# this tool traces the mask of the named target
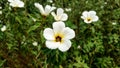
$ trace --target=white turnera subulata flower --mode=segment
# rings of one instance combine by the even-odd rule
[[[94,22],[98,20],[98,16],[97,16],[95,11],[84,11],[82,14],[81,18],[85,20],[84,21],[85,23],[89,23]]]
[[[48,16],[50,12],[54,10],[55,9],[57,8],[55,7],[51,7],[53,6],[47,5],[45,6],[45,10],[42,5],[38,3],[33,4],[36,6],[34,7],[37,7],[42,15],[44,16]]]
[[[55,12],[53,12],[51,13],[55,20],[58,21],[66,21],[68,18],[68,16],[65,12],[64,14],[64,10],[62,8],[58,8],[57,11],[56,15]]]
[[[46,28],[43,33],[44,38],[45,36],[46,42],[46,47],[48,47],[50,49],[57,49],[57,47],[60,51],[64,52],[68,50],[71,46],[71,41],[69,40],[75,37],[75,33],[74,30],[68,27],[65,27],[65,26],[64,22],[54,22],[53,25],[53,29],[49,28]]]
[[[2,33],[3,32],[6,30],[6,26],[4,25],[1,29]]]
[[[15,7],[24,7],[24,2],[23,2],[19,0],[7,0],[10,2],[10,6]]]

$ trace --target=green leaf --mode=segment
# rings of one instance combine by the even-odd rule
[[[2,65],[7,61],[5,60],[1,61],[0,62],[0,67],[2,67]]]
[[[21,25],[22,23],[22,22],[19,17],[16,17],[16,19]]]
[[[36,24],[30,27],[28,31],[26,32],[28,33],[38,28],[41,24],[39,23]]]

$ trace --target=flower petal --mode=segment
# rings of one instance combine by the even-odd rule
[[[85,16],[81,16],[82,19],[86,19],[86,17]]]
[[[94,11],[89,11],[89,14],[92,15],[96,15],[96,12]]]
[[[64,22],[58,21],[60,22],[54,22],[53,25],[53,29],[55,33],[60,33],[65,27],[65,26]]]
[[[88,11],[84,11],[82,14],[85,18],[88,17]]]
[[[63,44],[62,42],[61,45],[59,45],[58,49],[63,52],[67,51],[67,49],[68,51],[71,46],[71,41],[69,40],[64,40]]]
[[[91,21],[97,21],[99,19],[98,16],[96,16],[92,17],[93,20]]]
[[[48,41],[46,41],[46,47],[48,47],[50,49],[54,49],[58,48],[59,45],[60,47],[60,42]]]
[[[1,29],[2,33],[3,32],[6,30],[6,26],[4,25]]]
[[[21,1],[19,2],[18,3],[19,7],[24,7],[24,3]]]
[[[56,16],[55,12],[51,12],[51,14],[55,19]]]
[[[44,35],[45,39],[50,40],[54,40],[54,33],[52,29],[50,28],[46,28],[43,33],[43,37]]]
[[[50,12],[54,10],[55,9],[57,8],[55,7],[51,7]]]
[[[62,21],[66,21],[68,19],[68,15],[64,13],[63,15],[62,13],[61,20]]]
[[[75,37],[75,33],[74,30],[68,27],[67,27],[63,29],[63,33],[64,37],[63,39],[65,40],[66,39],[71,39]]]
[[[57,11],[57,16],[61,16],[59,15],[63,14],[64,10],[62,8],[58,8]]]
[[[46,5],[45,8],[45,12],[47,16],[50,12],[51,6],[50,5]]]
[[[12,0],[7,0],[10,2],[15,2]]]
[[[33,4],[35,5],[35,8],[36,6],[39,10],[41,14],[45,14],[45,12],[43,8],[43,6],[38,3]]]

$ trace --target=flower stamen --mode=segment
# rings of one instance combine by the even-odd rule
[[[91,21],[91,18],[87,18],[87,21]]]
[[[56,36],[55,39],[56,42],[61,42],[62,40],[63,39],[59,36]]]

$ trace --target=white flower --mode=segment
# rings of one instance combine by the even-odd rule
[[[38,44],[35,40],[32,44],[35,46],[39,45]]]
[[[6,30],[6,26],[4,25],[1,29],[2,33],[3,32]]]
[[[56,15],[55,12],[53,12],[51,13],[55,20],[58,21],[66,21],[68,18],[68,16],[65,12],[64,14],[64,10],[62,8],[58,8],[57,11]]]
[[[69,40],[75,37],[75,33],[74,30],[70,29],[72,28],[66,27],[65,26],[64,22],[54,22],[53,25],[53,29],[50,28],[46,28],[43,33],[44,38],[45,36],[46,42],[46,47],[48,47],[50,49],[57,49],[57,47],[60,51],[64,52],[68,50],[71,46],[71,41]]]
[[[98,20],[98,16],[97,16],[95,11],[91,11],[87,12],[89,11],[85,11],[81,14],[84,16],[81,16],[82,20],[83,18],[85,23],[89,23],[94,22]]]
[[[24,2],[23,2],[19,0],[7,0],[10,2],[10,6],[15,7],[24,7]]]
[[[42,15],[46,16],[50,15],[48,14],[55,9],[57,8],[55,7],[51,7],[53,6],[47,5],[45,6],[45,10],[42,5],[38,3],[33,4],[36,6],[34,7],[37,7]]]

